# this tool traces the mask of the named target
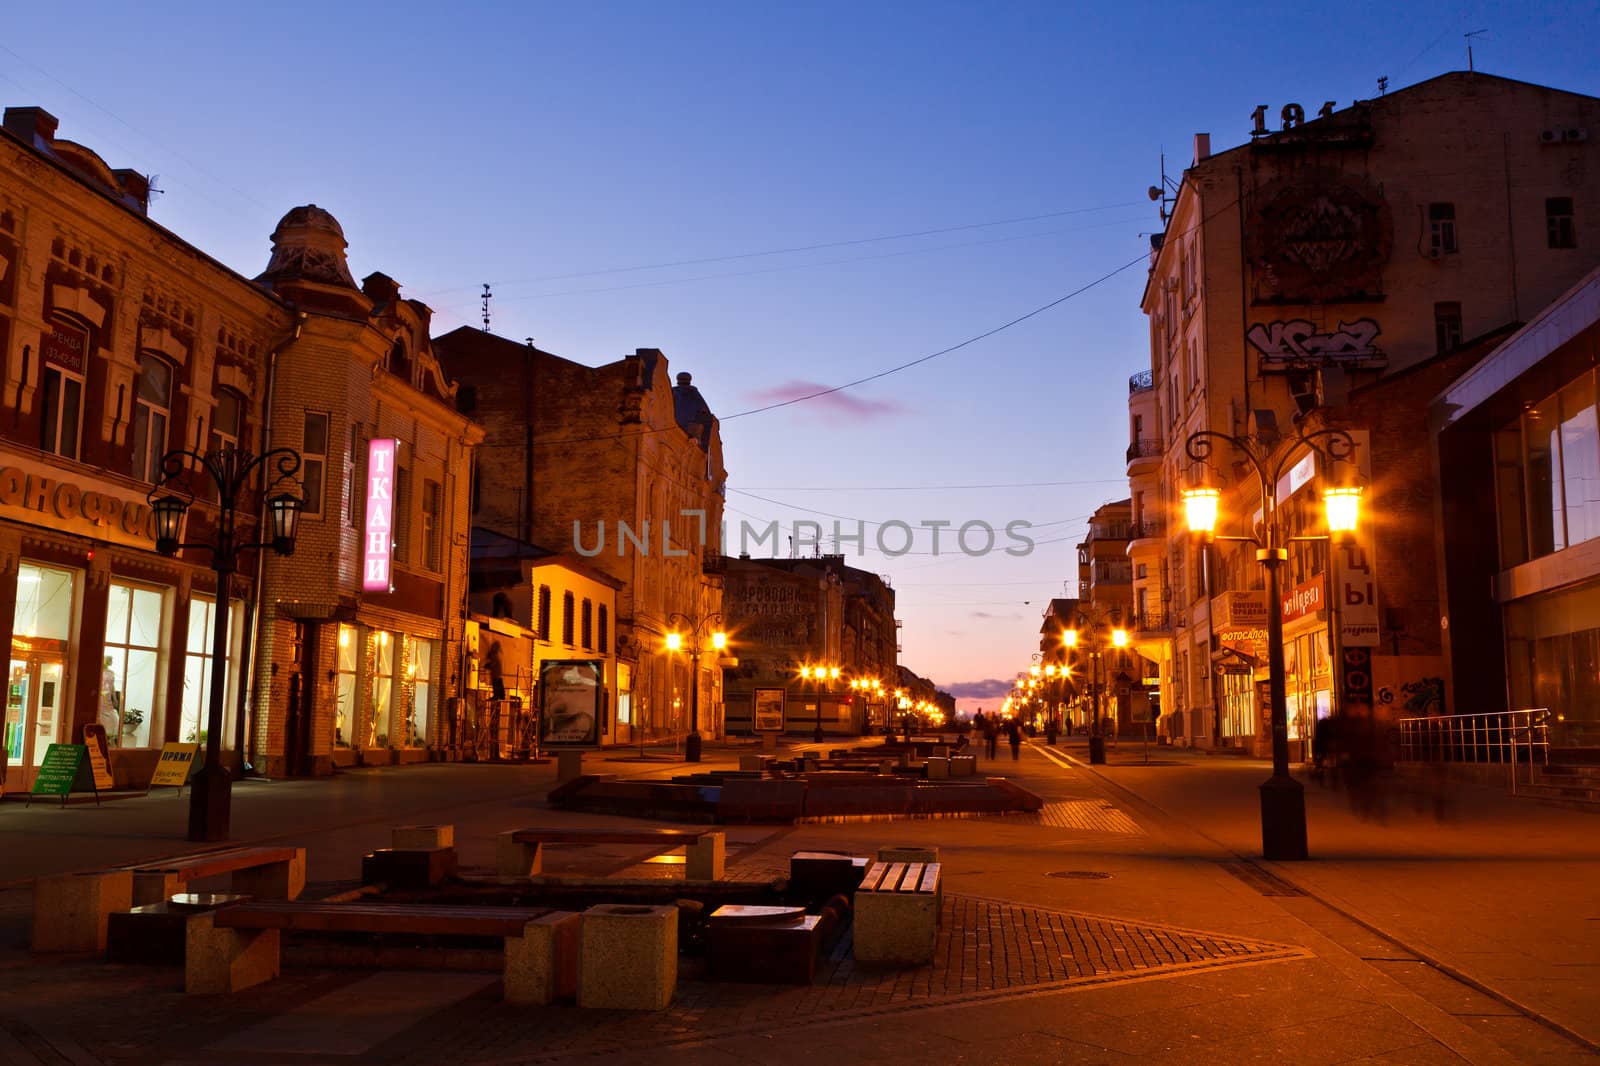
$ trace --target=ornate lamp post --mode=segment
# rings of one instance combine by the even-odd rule
[[[157,552],[171,558],[182,548],[209,551],[217,585],[217,608],[214,614],[212,660],[204,767],[196,774],[192,787],[188,839],[192,841],[221,841],[229,837],[232,776],[221,764],[220,750],[227,655],[228,606],[231,580],[241,552],[269,548],[284,556],[293,554],[302,500],[289,492],[278,493],[265,500],[268,538],[258,543],[241,542],[237,528],[237,507],[259,471],[263,494],[286,482],[291,486],[301,465],[301,455],[289,448],[274,448],[256,457],[243,449],[228,447],[203,454],[186,450],[172,450],[162,457],[159,477],[147,497],[154,516]],[[204,472],[217,491],[217,519],[210,542],[181,542],[183,518],[194,498],[181,486],[188,467]]]
[[[728,647],[727,632],[715,627],[707,634],[702,635],[702,627],[722,621],[721,613],[714,613],[695,621],[680,613],[675,613],[668,618],[669,626],[679,619],[688,627],[692,676],[691,680],[690,731],[685,743],[685,760],[691,762],[700,762],[702,757],[702,739],[699,732],[698,707],[698,696],[700,684],[699,660],[702,650],[703,637],[709,639],[710,648],[720,653]],[[684,634],[675,628],[666,634],[666,646],[669,652],[683,651]]]
[[[1280,568],[1289,556],[1285,544],[1292,541],[1325,541],[1329,535],[1286,536],[1278,526],[1276,490],[1281,478],[1304,449],[1324,452],[1333,465],[1352,459],[1356,445],[1349,433],[1338,429],[1322,429],[1296,437],[1270,469],[1271,449],[1259,451],[1249,440],[1205,429],[1186,439],[1186,454],[1204,469],[1217,441],[1226,442],[1245,456],[1258,480],[1263,510],[1260,536],[1223,536],[1215,533],[1221,491],[1203,480],[1183,492],[1188,527],[1206,543],[1219,540],[1255,543],[1257,560],[1267,573],[1268,648],[1273,764],[1272,776],[1260,786],[1263,854],[1271,860],[1300,860],[1308,857],[1303,785],[1289,774]],[[1361,487],[1330,480],[1323,493],[1329,534],[1353,536],[1359,517]],[[1311,442],[1326,438],[1322,448]]]
[[[1081,646],[1083,636],[1088,636],[1087,651],[1090,658],[1090,683],[1093,693],[1093,717],[1090,725],[1089,752],[1091,764],[1105,764],[1105,739],[1102,733],[1102,694],[1109,672],[1105,667],[1104,656],[1107,645],[1118,650],[1128,647],[1128,631],[1113,621],[1108,622],[1104,617],[1096,618],[1080,611],[1078,615],[1079,625],[1064,629],[1062,636],[1063,646],[1069,650]]]
[[[841,672],[838,666],[815,666],[803,665],[800,670],[802,681],[814,681],[818,682],[816,719],[813,740],[819,744],[825,742],[821,718],[822,695],[828,680],[837,680]]]

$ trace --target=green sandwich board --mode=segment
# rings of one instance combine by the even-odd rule
[[[50,744],[34,780],[27,804],[31,805],[32,795],[59,795],[64,807],[71,792],[88,790],[94,793],[96,804],[99,804],[98,790],[88,757],[87,746],[80,744]]]

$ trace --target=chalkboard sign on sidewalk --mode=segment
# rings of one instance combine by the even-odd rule
[[[98,791],[88,757],[87,746],[79,744],[50,744],[37,773],[26,805],[31,805],[32,795],[59,795],[64,807],[70,792],[89,790],[94,793],[97,806],[99,802]]]

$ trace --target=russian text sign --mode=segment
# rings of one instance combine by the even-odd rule
[[[396,441],[393,437],[369,440],[365,520],[363,546],[363,590],[389,592],[391,585],[392,543]]]

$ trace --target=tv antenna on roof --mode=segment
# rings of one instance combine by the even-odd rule
[[[489,283],[484,283],[481,299],[482,309],[482,320],[483,324],[482,328],[484,332],[490,332],[490,317],[489,302],[492,297],[491,287]]]
[[[1480,29],[1480,30],[1468,32],[1463,35],[1466,39],[1467,43],[1467,51],[1469,63],[1469,72],[1475,71],[1472,48],[1472,42],[1473,38],[1486,34],[1489,29]]]
[[[1154,202],[1159,202],[1158,212],[1163,226],[1168,222],[1171,202],[1177,191],[1177,185],[1165,174],[1164,151],[1160,155],[1161,179],[1161,184],[1150,186],[1148,190],[1149,199]],[[1169,196],[1169,188],[1174,196]]]

